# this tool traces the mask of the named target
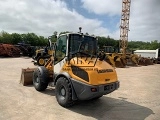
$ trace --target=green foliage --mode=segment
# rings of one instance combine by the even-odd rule
[[[8,43],[12,44],[12,36],[8,33],[4,31],[3,30],[0,34],[1,38],[0,36],[0,42],[3,43],[7,43],[10,44]]]
[[[36,34],[32,33],[29,33],[23,36],[25,37],[21,40],[24,40],[25,43],[30,44],[34,46],[38,45],[39,39],[39,38]]]
[[[114,39],[109,37],[109,35],[106,39],[106,37],[100,37],[99,35],[98,40],[98,44],[101,50],[102,48],[103,50],[103,46],[112,46],[117,48],[118,46],[119,48],[119,41],[118,40],[114,40]]]
[[[39,46],[43,46],[47,45],[48,41],[47,38],[46,38],[43,36],[39,36],[39,41],[38,42]]]
[[[22,38],[20,34],[16,33],[12,33],[10,36],[12,37],[11,42],[12,40],[12,44],[16,44],[22,41]]]
[[[160,48],[160,41],[158,44],[158,40],[153,40],[155,41],[151,41],[150,49],[154,49],[152,50],[159,48]]]
[[[146,49],[150,50],[154,50],[158,48],[160,48],[160,41],[158,44],[158,40],[153,40],[155,41],[148,42],[136,41],[132,41],[128,42],[128,48],[133,49],[131,50],[136,50],[141,49],[142,50]]]
[[[57,39],[56,35],[52,35],[51,38],[51,40],[53,43],[57,41]]]
[[[48,42],[47,38],[45,38],[42,36],[38,36],[34,33],[21,34],[15,33],[10,34],[4,31],[3,30],[0,34],[0,43],[12,44],[16,44],[21,43],[30,44],[32,46],[46,46]]]
[[[4,31],[0,32],[0,43],[15,44],[22,43],[29,44],[33,46],[46,46],[48,42],[48,38],[46,38],[42,36],[38,36],[34,33],[21,34],[15,33],[10,34]],[[159,40],[154,40],[150,42],[136,41],[129,41],[128,44],[128,49],[132,50],[143,49],[156,50],[154,49],[160,48],[160,42],[157,41]],[[114,40],[116,39],[111,38],[108,36],[109,37],[104,37],[98,36],[98,44],[100,49],[103,49],[103,46],[112,46],[116,48],[120,47],[119,46],[119,40]],[[55,31],[51,37],[51,41],[54,42],[56,42],[57,38],[56,35],[57,37],[57,32]],[[66,32],[62,32],[59,34],[64,34],[69,32],[67,31]],[[86,33],[87,35],[89,34],[87,33]]]

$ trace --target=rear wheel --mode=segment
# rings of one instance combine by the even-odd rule
[[[74,103],[74,101],[72,99],[72,89],[71,84],[69,80],[63,77],[59,77],[61,78],[58,78],[56,85],[55,91],[56,95],[56,98],[59,104],[64,107],[69,107],[73,105]]]
[[[48,84],[48,70],[43,66],[41,67],[39,67],[34,71],[33,76],[33,84],[36,90],[39,91],[43,91],[47,88]]]
[[[45,64],[45,58],[43,56],[39,56],[37,60],[37,64],[40,66],[44,66]]]

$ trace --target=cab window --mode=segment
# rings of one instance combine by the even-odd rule
[[[55,64],[62,60],[66,55],[66,51],[67,41],[67,36],[65,35],[61,36],[60,36],[57,41],[57,47],[55,57]]]

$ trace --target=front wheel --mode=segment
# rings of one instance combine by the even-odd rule
[[[48,84],[48,71],[44,66],[40,66],[42,67],[39,67],[34,71],[33,76],[33,84],[36,90],[39,91],[43,91],[47,88]]]
[[[37,60],[37,64],[40,66],[44,66],[45,64],[45,58],[43,56],[39,56]]]
[[[74,101],[72,99],[72,89],[71,84],[69,80],[63,77],[59,77],[61,78],[58,78],[56,85],[55,91],[56,95],[56,98],[59,104],[64,107],[69,107],[73,105],[74,103]]]

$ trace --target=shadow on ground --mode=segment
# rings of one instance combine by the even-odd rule
[[[117,99],[104,96],[96,100],[80,101],[75,104],[75,105],[67,109],[82,115],[86,116],[100,120],[143,120],[149,116],[149,115],[154,114],[152,110],[146,107],[138,105],[139,104],[132,103],[127,101],[126,102],[127,98],[121,98]],[[53,88],[48,88],[44,91],[40,93],[42,93],[53,96],[55,96],[55,89]]]
[[[149,116],[149,115],[154,114],[152,110],[146,107],[141,106],[130,102],[128,102],[122,99],[123,100],[111,98],[103,96],[103,97],[97,100],[86,101],[82,101],[78,103],[74,106],[68,109],[70,110],[83,115],[86,116],[87,116],[100,120],[143,120]]]
[[[55,88],[53,87],[46,87],[48,88],[44,90],[46,91],[37,91],[38,92],[42,92],[40,93],[46,94],[51,96],[55,96]],[[28,85],[24,87],[33,87],[36,92],[36,89],[35,90],[33,83],[32,85]]]
[[[48,88],[44,91],[40,92],[42,93],[53,96],[55,96],[55,89],[51,87],[49,88]]]

